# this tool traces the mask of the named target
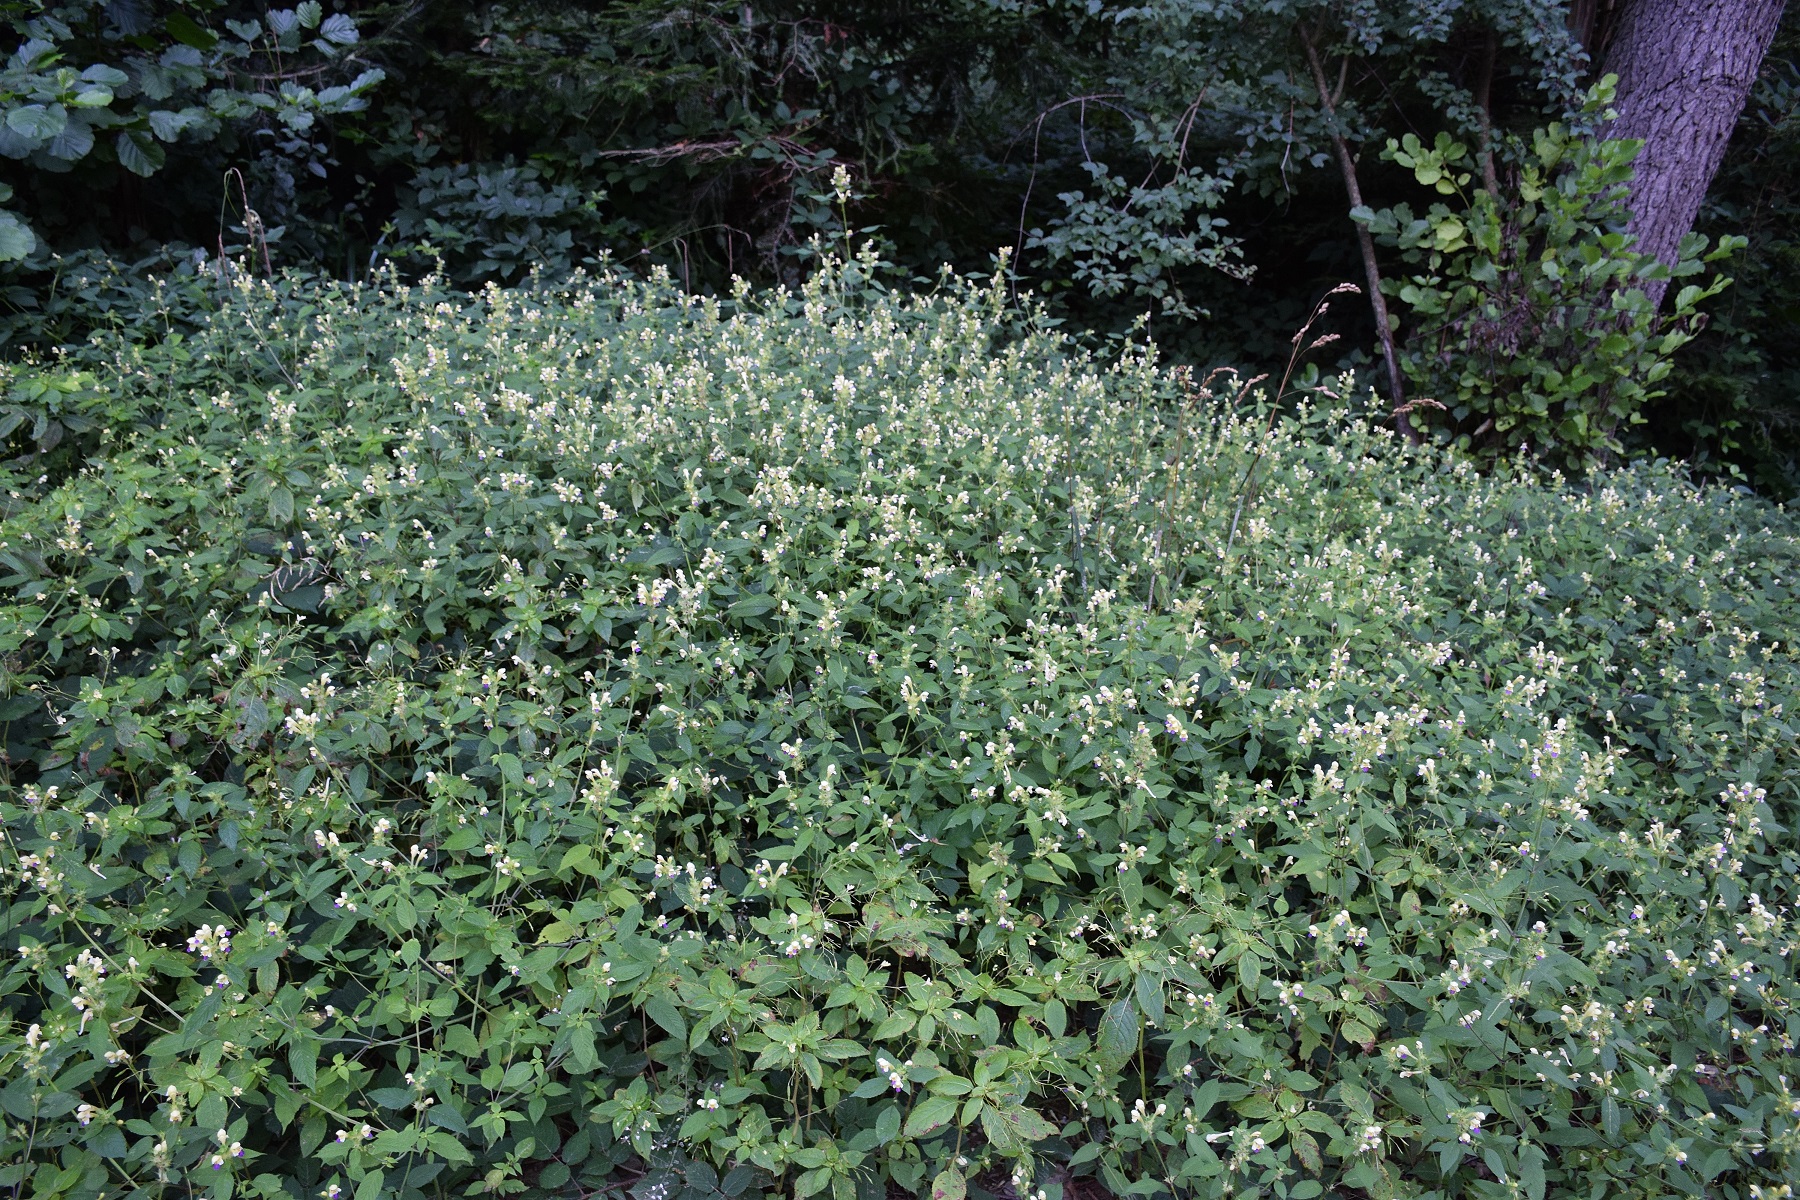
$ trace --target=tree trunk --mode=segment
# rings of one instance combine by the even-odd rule
[[[1388,377],[1397,429],[1410,441],[1417,442],[1421,438],[1411,424],[1404,395],[1404,379],[1395,348],[1394,329],[1381,287],[1381,279],[1372,236],[1367,226],[1356,222],[1356,230],[1365,272],[1367,292]],[[1304,27],[1298,27],[1298,33],[1316,85],[1321,107],[1330,123],[1332,140],[1352,210],[1364,207],[1354,157],[1342,133],[1323,65],[1313,40]]]
[[[1577,42],[1587,49],[1592,59],[1596,61],[1602,58],[1616,20],[1619,0],[1571,0],[1567,21],[1567,25]]]
[[[1785,0],[1624,0],[1605,52],[1604,71],[1619,76],[1615,104],[1619,117],[1608,130],[1609,137],[1641,140],[1644,146],[1635,165],[1629,231],[1638,238],[1638,248],[1672,265],[1681,238],[1689,232],[1778,25]],[[1657,284],[1652,299],[1660,302],[1663,285]]]

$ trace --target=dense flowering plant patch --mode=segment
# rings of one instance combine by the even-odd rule
[[[54,398],[68,437],[3,478],[4,916],[0,920],[0,1185],[15,1195],[420,1196],[1071,1196],[1776,1196],[1796,1172],[1796,700],[1800,531],[1792,514],[1649,465],[1577,481],[1474,471],[1359,422],[1326,392],[1278,419],[1216,379],[1211,393],[1142,359],[1101,367],[986,290],[950,283],[932,298],[873,297],[854,262],[797,295],[711,305],[617,278],[487,294],[244,283],[198,337],[111,343],[0,380],[23,409]]]

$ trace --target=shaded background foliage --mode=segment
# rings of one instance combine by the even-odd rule
[[[1378,156],[1387,138],[1445,132],[1492,158],[1498,185],[1547,122],[1577,120],[1612,9],[1564,0],[1286,0],[1252,7],[1225,0],[965,0],[901,4],[843,0],[520,0],[510,3],[349,0],[316,12],[210,0],[13,0],[0,7],[20,44],[47,42],[70,71],[127,78],[110,105],[68,109],[104,123],[96,150],[67,163],[36,153],[20,160],[0,206],[33,231],[33,249],[3,270],[10,352],[51,348],[143,306],[129,283],[162,265],[249,251],[267,263],[356,280],[389,261],[472,285],[613,259],[639,271],[663,265],[690,291],[723,291],[732,276],[792,283],[809,269],[812,237],[874,232],[889,258],[915,274],[987,269],[998,246],[1016,246],[1019,282],[1050,296],[1061,316],[1098,339],[1126,337],[1139,321],[1175,360],[1270,369],[1317,296],[1363,271],[1329,135],[1346,132],[1370,207],[1418,200],[1413,173]],[[1796,17],[1789,15],[1709,200],[1701,232],[1746,235],[1750,244],[1726,268],[1740,283],[1705,304],[1711,323],[1619,448],[1680,454],[1781,495],[1795,490],[1792,274]],[[1375,324],[1364,312],[1337,306],[1345,366],[1372,362]],[[1334,108],[1327,114],[1307,70],[1308,38],[1326,61]],[[16,62],[0,87],[9,114],[34,102]],[[169,100],[143,87],[145,62],[184,76]],[[830,175],[847,167],[855,194],[847,208],[832,201]],[[158,160],[120,160],[120,136]]]

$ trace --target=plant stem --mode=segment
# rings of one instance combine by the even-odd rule
[[[1418,442],[1421,436],[1413,429],[1406,411],[1403,380],[1394,345],[1394,330],[1382,291],[1380,275],[1371,233],[1364,224],[1355,222],[1370,303],[1389,381],[1396,424],[1409,441]],[[1312,38],[1302,24],[1296,28],[1312,74],[1321,105],[1331,129],[1331,137],[1352,209],[1363,208],[1363,200],[1356,172],[1355,160],[1344,137],[1319,54]]]

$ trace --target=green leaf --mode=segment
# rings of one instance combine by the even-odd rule
[[[128,130],[120,133],[114,144],[120,164],[133,173],[145,177],[152,175],[165,163],[165,152],[146,131]]]
[[[778,602],[774,597],[764,594],[754,594],[740,599],[732,604],[727,611],[730,616],[738,618],[761,616],[777,608]]]
[[[1119,876],[1121,894],[1128,909],[1136,911],[1143,906],[1143,882],[1139,870],[1131,869]]]
[[[200,124],[203,119],[196,111],[159,109],[150,111],[147,118],[150,130],[158,140],[165,142],[173,142],[186,130]]]
[[[1134,993],[1137,1006],[1150,1023],[1159,1027],[1163,1024],[1165,1015],[1163,983],[1160,978],[1150,971],[1145,971],[1138,974],[1135,981]]]
[[[674,1004],[664,996],[656,996],[645,1002],[643,1008],[644,1014],[685,1046],[688,1039],[688,1025]]]
[[[967,1182],[962,1172],[952,1165],[944,1169],[933,1180],[930,1193],[931,1200],[964,1200],[967,1195]]]
[[[75,162],[85,157],[92,149],[95,143],[93,128],[85,119],[71,120],[61,132],[49,140],[43,149],[44,153],[65,162]]]
[[[296,1040],[288,1049],[288,1060],[291,1076],[295,1083],[306,1089],[310,1089],[316,1086],[316,1064],[319,1047],[318,1042],[309,1037],[298,1035]]]
[[[471,1060],[478,1059],[484,1055],[483,1049],[473,1033],[465,1025],[458,1024],[447,1027],[444,1036],[444,1046],[451,1052]]]
[[[1254,996],[1258,991],[1262,977],[1262,963],[1258,955],[1248,952],[1241,954],[1237,962],[1237,972],[1240,983],[1248,995]]]
[[[47,141],[62,132],[68,123],[68,111],[60,104],[43,104],[39,103],[14,108],[7,112],[5,122],[8,128],[22,137],[39,142]]]
[[[1037,1113],[1027,1108],[1015,1105],[997,1108],[991,1104],[981,1108],[980,1118],[983,1130],[989,1141],[999,1153],[1009,1156],[1016,1156],[1026,1151],[1031,1143],[1047,1138],[1056,1133],[1056,1127]]]
[[[200,26],[184,13],[177,12],[172,14],[165,20],[165,27],[171,36],[178,42],[204,52],[212,49],[218,41],[218,36]]]
[[[917,1139],[925,1137],[950,1123],[954,1118],[957,1105],[954,1099],[938,1096],[927,1096],[919,1101],[905,1121],[904,1132],[907,1137]]]
[[[1542,1149],[1532,1144],[1520,1145],[1518,1156],[1518,1166],[1519,1181],[1529,1200],[1543,1200],[1546,1193],[1546,1179],[1545,1164],[1547,1157]]]
[[[1303,1131],[1290,1133],[1290,1142],[1303,1167],[1310,1173],[1317,1175],[1323,1170],[1323,1157],[1317,1141],[1311,1134]]]
[[[29,226],[14,213],[0,209],[0,262],[16,261],[25,258],[36,248],[37,240]]]
[[[355,44],[359,39],[359,31],[353,20],[344,13],[334,13],[324,18],[319,27],[320,36],[326,41],[336,45],[343,46]]]
[[[33,1120],[37,1108],[39,1088],[29,1076],[17,1076],[0,1091],[0,1108],[12,1116],[21,1120]]]
[[[385,1182],[385,1176],[383,1171],[377,1169],[369,1172],[362,1180],[355,1192],[355,1200],[380,1200],[382,1195]]]
[[[1132,999],[1126,998],[1114,1002],[1105,1011],[1100,1022],[1095,1045],[1097,1054],[1106,1070],[1115,1071],[1136,1052],[1141,1028],[1140,1016]]]

